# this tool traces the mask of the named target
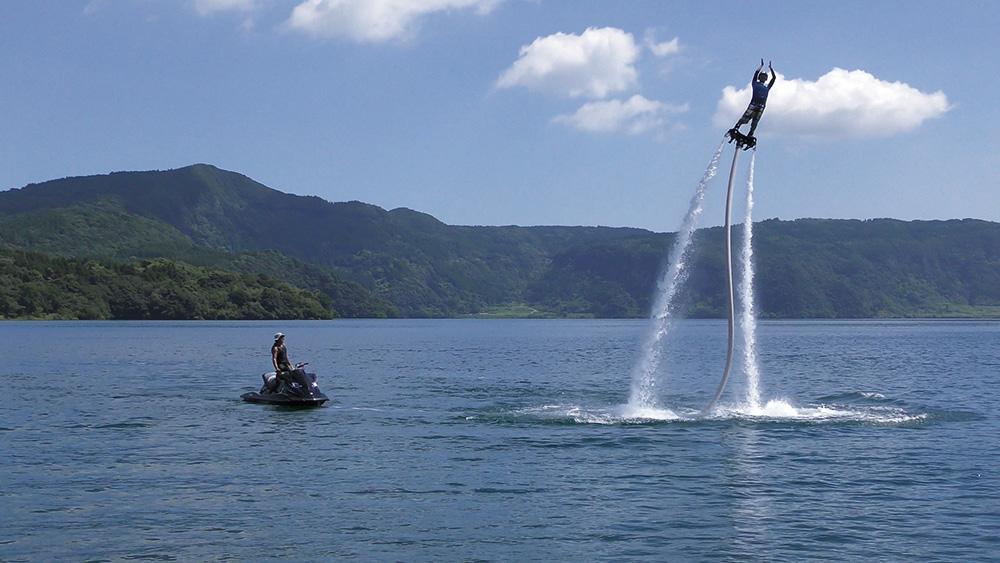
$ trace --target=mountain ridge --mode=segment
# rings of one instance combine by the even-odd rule
[[[57,179],[0,192],[0,243],[6,248],[68,256],[124,259],[161,257],[213,266],[267,269],[268,275],[284,275],[284,267],[299,272],[283,280],[310,289],[341,287],[331,297],[354,316],[367,316],[366,308],[345,308],[345,299],[361,299],[386,316],[438,317],[467,315],[523,303],[557,316],[639,317],[647,313],[656,279],[674,235],[632,227],[449,225],[424,212],[403,207],[388,210],[361,201],[339,202],[281,192],[243,175],[203,163],[165,171],[122,172]],[[1000,224],[975,219],[918,221],[803,218],[791,221],[767,220],[754,224],[762,316],[786,317],[909,316],[1000,305],[1000,295],[987,286],[995,280],[1000,287]],[[693,316],[719,316],[723,311],[721,227],[698,230],[691,279],[683,297]]]

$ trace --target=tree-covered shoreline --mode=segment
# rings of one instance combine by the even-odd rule
[[[123,263],[55,257],[30,252],[0,251],[0,319],[97,320],[245,320],[272,319],[329,319],[338,316],[328,297],[317,291],[300,289],[263,275],[242,274],[200,267],[165,259],[157,259]]]

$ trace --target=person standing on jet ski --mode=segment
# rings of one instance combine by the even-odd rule
[[[289,360],[285,343],[285,335],[279,332],[274,335],[275,341],[271,348],[272,360],[276,375],[281,376],[283,372],[288,372],[292,370],[292,365]]]
[[[747,137],[753,137],[756,128],[764,110],[769,92],[776,80],[776,75],[769,61],[768,66],[771,73],[770,83],[766,72],[762,72],[764,62],[761,58],[761,64],[754,73],[754,78],[752,82],[752,98],[748,108],[732,130],[738,133],[740,127],[748,122],[751,122],[751,127]]]

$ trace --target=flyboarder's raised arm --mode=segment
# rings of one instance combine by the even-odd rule
[[[764,61],[762,57],[760,66],[754,72],[751,82],[752,83],[756,81],[758,75],[763,68],[764,64]]]
[[[776,74],[772,66],[772,64],[769,60],[768,66],[771,76],[768,86],[769,90],[772,87],[776,80]]]

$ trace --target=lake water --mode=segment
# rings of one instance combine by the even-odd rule
[[[1000,322],[946,321],[762,322],[759,331],[763,398],[781,400],[763,416],[740,414],[742,375],[737,367],[721,411],[707,418],[697,415],[717,386],[724,358],[725,324],[719,321],[684,321],[671,336],[663,364],[660,420],[629,418],[624,409],[645,321],[409,320],[405,321],[113,323],[0,322],[4,391],[0,404],[0,560],[170,559],[561,560],[753,561],[796,560],[997,560],[1000,556]],[[292,361],[310,361],[331,401],[323,409],[293,410],[243,403],[238,395],[257,388],[268,366],[272,333],[285,331]]]

